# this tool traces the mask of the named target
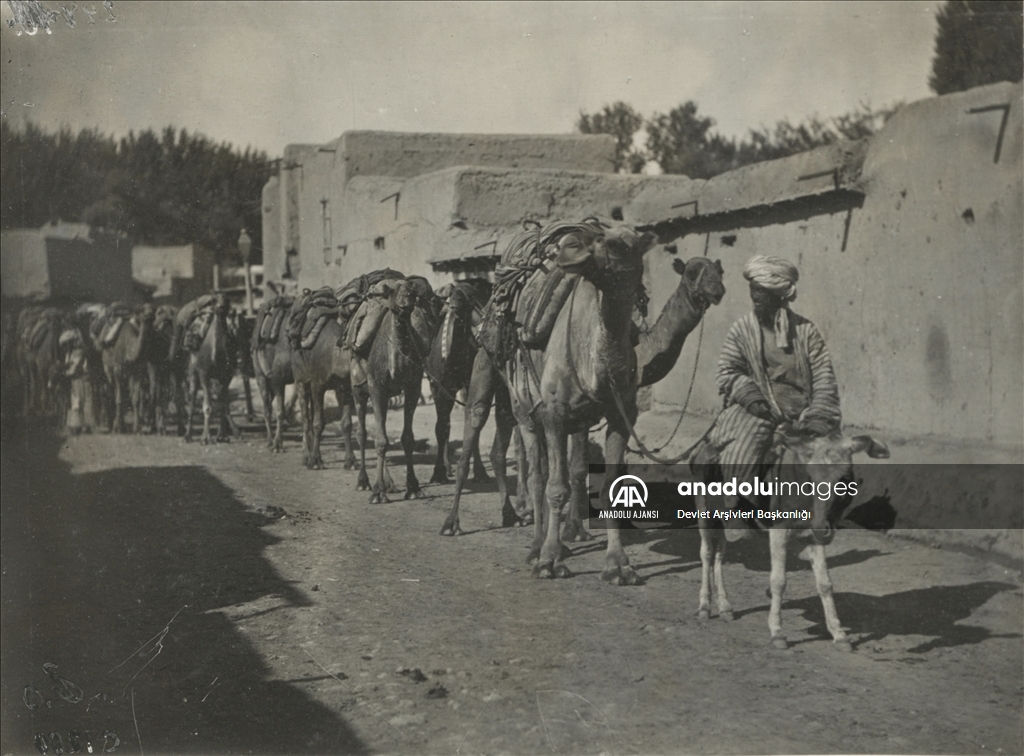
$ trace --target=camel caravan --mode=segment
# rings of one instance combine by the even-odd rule
[[[480,436],[493,408],[496,426],[490,457],[503,527],[534,526],[528,560],[535,578],[568,578],[568,543],[593,539],[583,522],[589,509],[587,445],[591,429],[604,424],[603,459],[608,480],[626,469],[627,444],[632,437],[650,462],[689,462],[702,481],[723,480],[738,470],[766,475],[786,460],[788,474],[816,482],[850,480],[853,454],[887,457],[885,444],[867,436],[846,439],[839,428],[838,397],[827,351],[812,324],[789,311],[798,272],[784,259],[755,257],[742,272],[750,284],[755,313],[734,326],[718,369],[725,407],[697,445],[673,460],[658,459],[636,438],[637,391],[664,378],[674,368],[687,338],[726,294],[722,264],[704,257],[673,261],[679,284],[655,317],[642,281],[644,256],[658,241],[654,234],[620,223],[588,218],[578,222],[528,223],[499,258],[492,283],[485,279],[458,280],[435,291],[424,276],[387,269],[362,274],[343,286],[269,296],[250,319],[235,311],[222,293],[207,294],[176,310],[169,306],[84,305],[69,313],[52,307],[29,307],[4,327],[4,362],[16,361],[24,416],[57,415],[70,434],[103,428],[122,434],[130,410],[132,432],[166,433],[169,425],[190,442],[197,413],[202,419],[201,443],[225,440],[241,431],[231,418],[229,385],[241,376],[250,420],[255,420],[247,381],[254,380],[262,400],[267,448],[281,453],[289,411],[285,390],[291,385],[301,419],[302,464],[311,471],[325,468],[321,445],[326,422],[325,394],[332,390],[339,409],[344,470],[358,469],[356,485],[380,505],[399,492],[408,500],[424,496],[413,466],[413,421],[425,379],[429,383],[435,411],[436,458],[429,484],[454,483],[454,495],[440,535],[462,535],[458,512],[472,464],[475,480],[489,481],[480,453]],[[817,504],[809,523],[754,523],[768,533],[772,564],[769,626],[774,646],[787,646],[779,621],[788,541],[806,540],[828,627],[838,648],[850,648],[835,612],[824,553],[845,504],[837,497]],[[699,617],[710,618],[713,591],[721,619],[733,617],[720,569],[727,542],[747,536],[720,519],[701,519]],[[614,520],[607,529],[603,580],[616,585],[638,584]],[[405,482],[399,489],[388,468],[387,410],[401,405]],[[464,407],[463,447],[456,465],[450,453],[451,414],[457,404]],[[371,480],[366,461],[368,404],[374,415],[375,470]],[[514,438],[518,480],[512,494],[506,459]],[[753,439],[761,445],[754,462],[735,458]],[[740,498],[724,496],[716,507],[724,511],[742,506]]]

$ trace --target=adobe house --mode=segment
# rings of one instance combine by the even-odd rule
[[[137,301],[144,294],[133,284],[130,246],[124,237],[90,228],[87,224],[59,222],[46,225],[38,229],[11,229],[0,232],[0,278],[4,299],[59,303]]]
[[[214,286],[216,260],[213,252],[197,244],[159,247],[136,245],[132,250],[132,274],[135,279],[154,288],[152,301],[180,306],[212,290]]]
[[[1021,446],[1024,411],[1022,327],[1022,84],[1002,83],[905,105],[873,138],[745,167],[701,182],[684,177],[612,174],[613,143],[611,136],[510,136],[349,132],[327,145],[290,145],[277,174],[263,189],[265,278],[302,287],[343,284],[358,274],[386,266],[427,276],[437,285],[458,277],[486,274],[523,221],[620,214],[625,221],[657,231],[663,244],[646,256],[652,312],[657,312],[678,281],[670,267],[674,252],[685,259],[703,254],[722,259],[730,291],[722,305],[709,313],[703,338],[706,348],[689,407],[710,416],[719,405],[712,364],[729,326],[750,306],[740,268],[752,254],[777,254],[794,260],[802,272],[795,309],[817,322],[834,354],[846,421],[857,426]],[[688,387],[693,355],[686,349],[672,373],[652,389],[655,406],[678,407]]]

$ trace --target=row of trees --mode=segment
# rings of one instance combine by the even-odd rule
[[[901,104],[874,110],[864,104],[853,112],[825,121],[813,116],[795,125],[784,119],[771,128],[752,130],[742,139],[729,139],[714,131],[714,118],[698,114],[698,106],[692,99],[668,112],[645,118],[625,102],[616,102],[593,114],[581,113],[575,125],[578,132],[612,134],[616,139],[616,171],[637,173],[653,160],[666,173],[687,175],[693,178],[706,178],[747,164],[779,158],[838,141],[867,137],[879,129]],[[1024,0],[951,0],[938,9],[935,54],[928,86],[939,95],[1001,81],[1020,81],[1024,76]]]
[[[90,129],[74,132],[67,128],[51,134],[31,123],[18,130],[4,120],[0,126],[0,197],[3,228],[37,227],[54,220],[80,221],[128,235],[133,243],[164,245],[198,243],[219,252],[234,253],[240,228],[246,228],[253,239],[254,258],[259,259],[261,247],[261,191],[273,170],[273,162],[262,152],[235,149],[228,143],[218,144],[201,135],[168,127],[158,134],[150,129],[118,140]]]
[[[657,113],[646,119],[625,102],[617,102],[594,114],[581,113],[576,124],[577,131],[586,134],[612,134],[616,139],[616,171],[638,173],[650,162],[656,162],[662,172],[704,179],[744,165],[783,157],[841,140],[859,139],[877,131],[900,105],[875,110],[863,105],[854,112],[826,121],[813,116],[796,125],[787,120],[779,121],[774,127],[751,130],[744,139],[727,138],[713,130],[715,119],[698,113],[698,106],[692,99],[666,113]],[[642,129],[645,133],[644,144],[639,147],[637,136]]]

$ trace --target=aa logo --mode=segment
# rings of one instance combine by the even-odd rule
[[[609,496],[613,508],[620,504],[627,508],[632,508],[635,504],[645,508],[648,495],[648,491],[644,482],[638,477],[631,475],[622,475],[613,481],[609,490]]]

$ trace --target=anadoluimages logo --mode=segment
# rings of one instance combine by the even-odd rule
[[[622,475],[612,482],[609,491],[609,497],[613,508],[620,504],[627,508],[632,508],[635,504],[645,508],[648,497],[648,490],[646,484],[639,477],[632,475]]]

